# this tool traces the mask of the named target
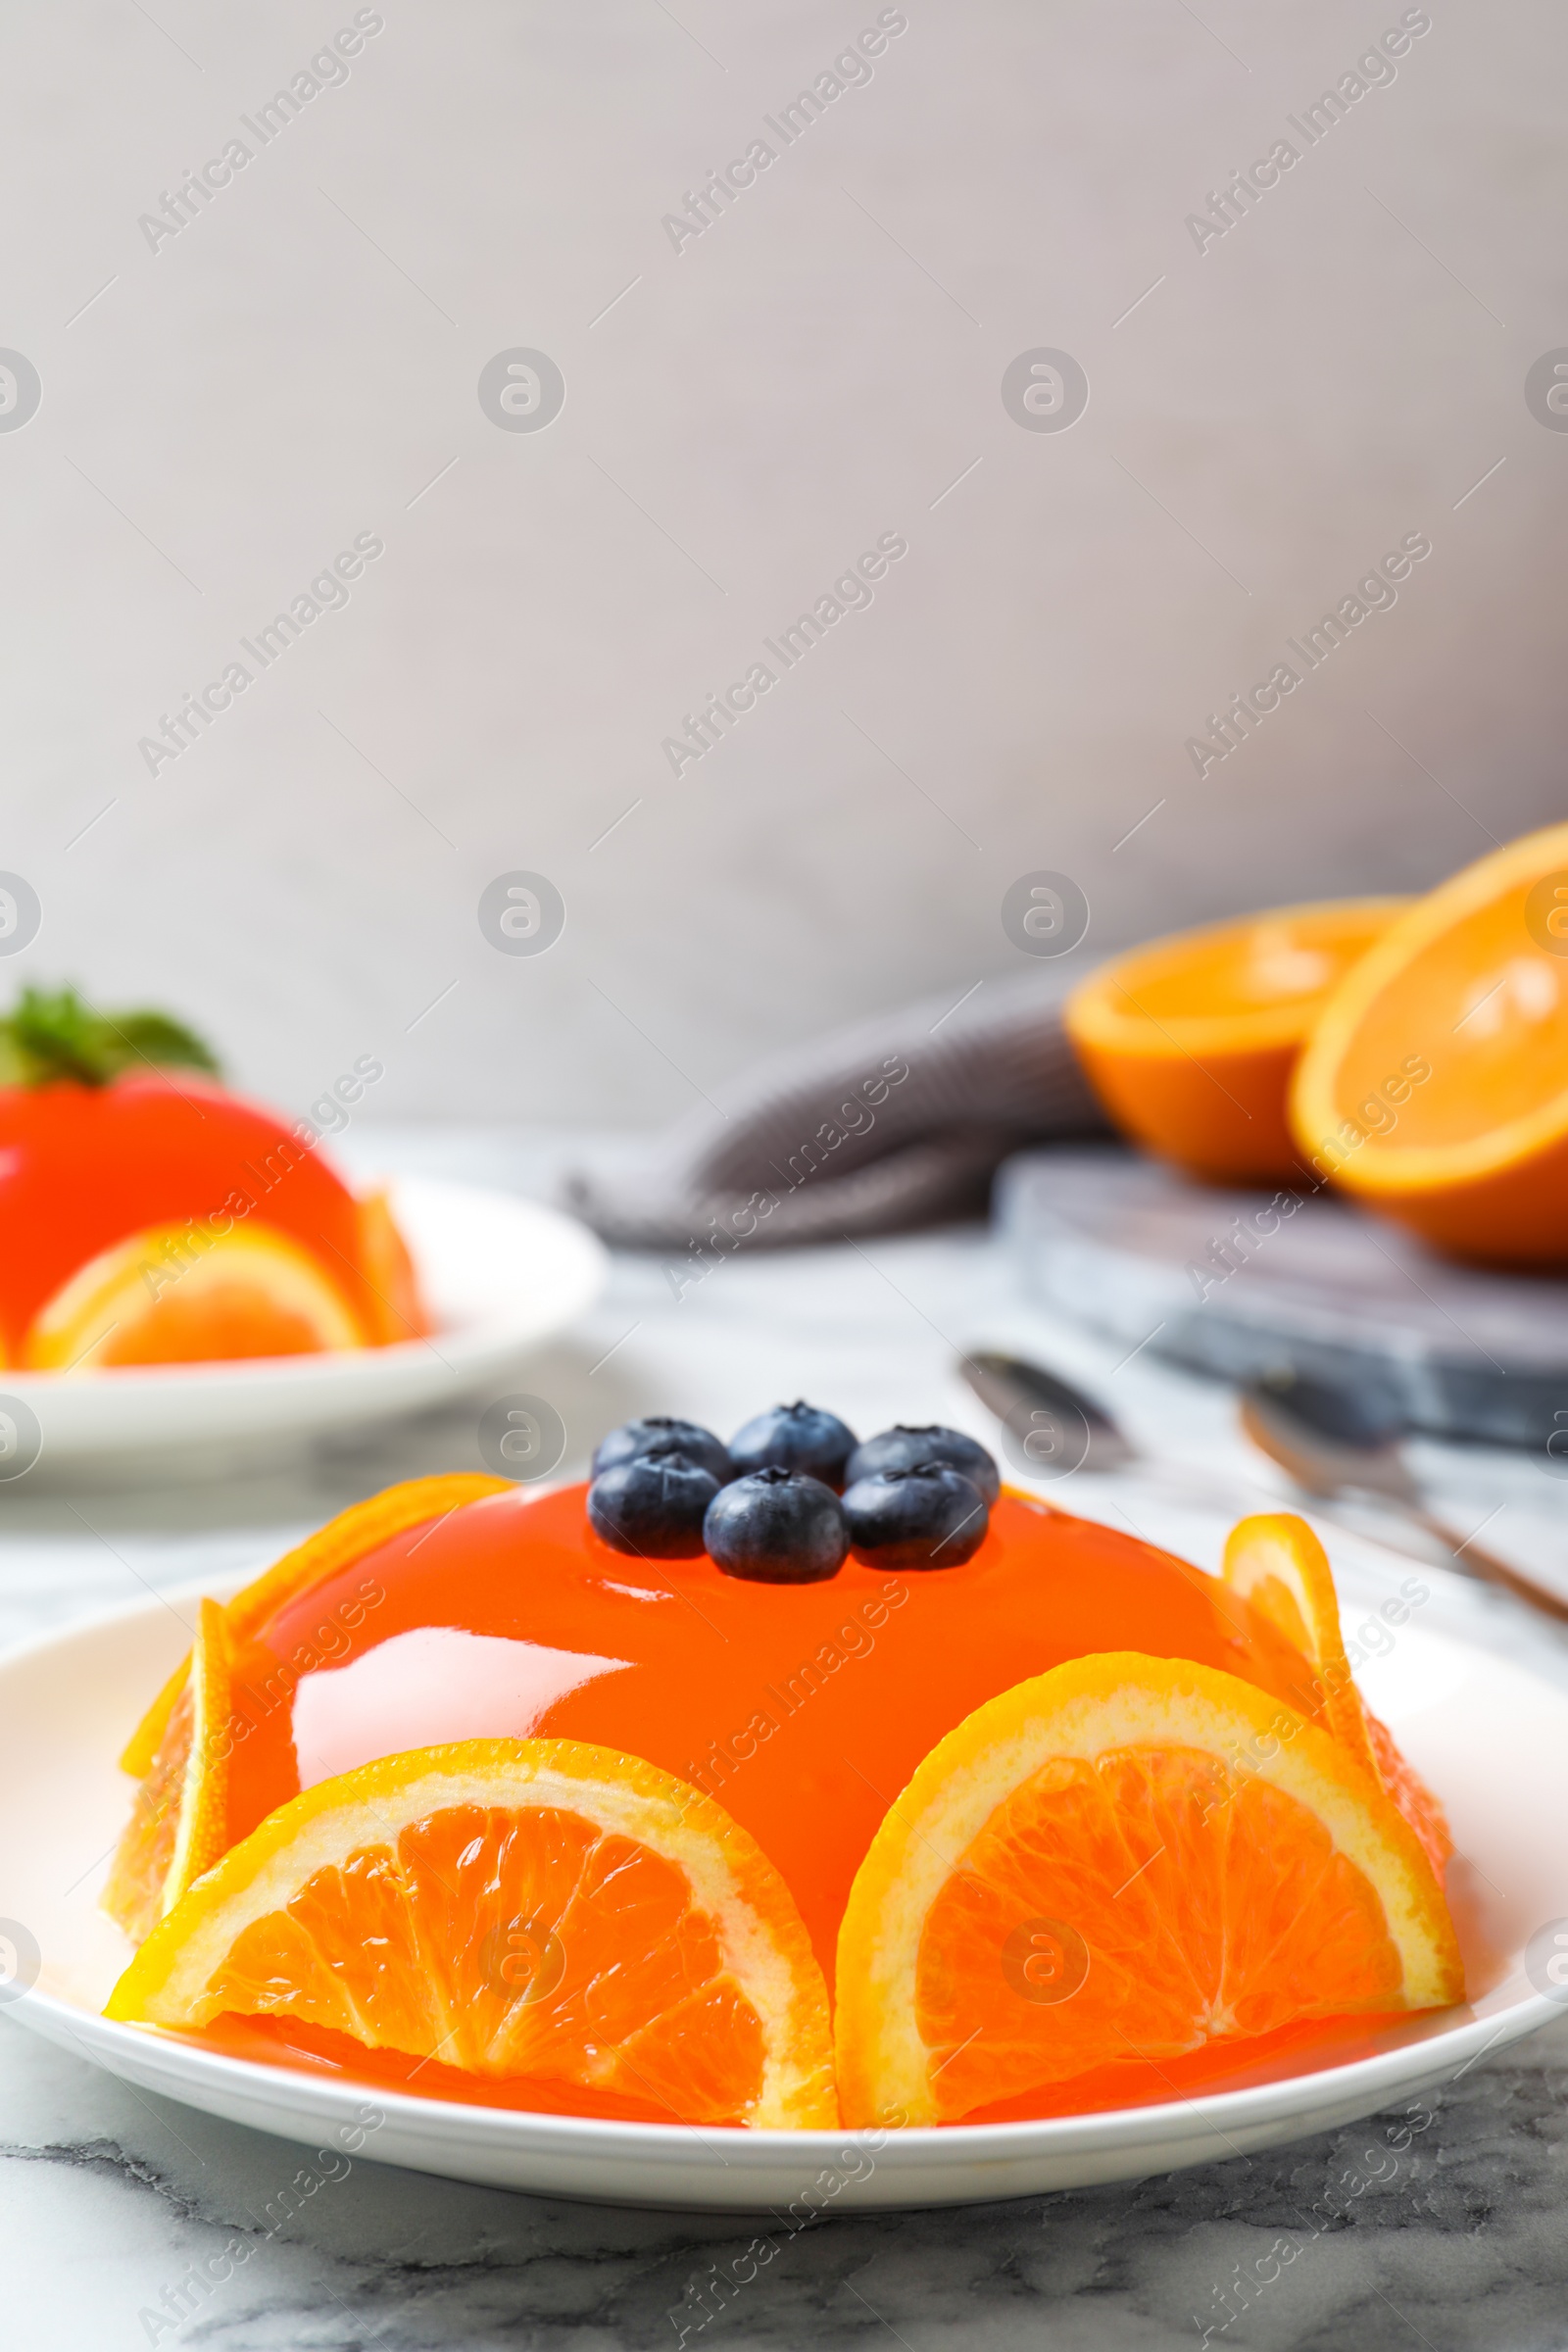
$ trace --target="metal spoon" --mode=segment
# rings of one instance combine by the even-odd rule
[[[1243,1391],[1238,1412],[1244,1432],[1308,1494],[1330,1499],[1358,1493],[1395,1505],[1402,1515],[1443,1545],[1457,1568],[1506,1590],[1558,1620],[1568,1622],[1568,1600],[1488,1551],[1426,1507],[1420,1488],[1404,1460],[1398,1443],[1403,1424],[1370,1397],[1298,1378],[1284,1384],[1253,1383]]]
[[[1359,1492],[1396,1506],[1407,1520],[1438,1541],[1460,1571],[1496,1584],[1559,1621],[1568,1621],[1568,1601],[1480,1547],[1426,1510],[1417,1485],[1397,1450],[1400,1424],[1368,1397],[1298,1380],[1288,1389],[1257,1383],[1244,1392],[1239,1413],[1246,1434],[1306,1492],[1326,1501]],[[970,1388],[1012,1435],[1023,1466],[1041,1475],[1082,1468],[1098,1473],[1152,1465],[1152,1459],[1133,1445],[1102,1404],[1053,1371],[1010,1354],[983,1351],[959,1357],[958,1367]]]
[[[1059,1375],[1021,1358],[999,1352],[982,1351],[958,1357],[958,1370],[978,1397],[1013,1437],[1022,1466],[1037,1475],[1064,1475],[1081,1468],[1097,1473],[1122,1469],[1143,1458],[1104,1407]]]

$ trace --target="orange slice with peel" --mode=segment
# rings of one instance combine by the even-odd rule
[[[227,1602],[225,1617],[232,1644],[237,1647],[288,1599],[304,1593],[396,1536],[488,1494],[511,1491],[512,1482],[483,1473],[450,1473],[400,1482],[346,1509],[276,1562]],[[152,1703],[120,1757],[121,1770],[140,1779],[149,1771],[190,1667],[188,1656],[174,1671]]]
[[[109,2018],[194,2030],[221,2014],[279,2015],[482,2076],[576,2082],[661,2104],[687,2122],[827,2128],[836,2123],[826,1987],[791,1894],[752,1838],[710,1798],[648,1763],[583,1742],[549,1740],[473,1740],[392,1756],[318,1785],[279,1808],[219,1863],[152,1934],[110,1996]]]
[[[135,1799],[130,1820],[121,1838],[102,1904],[133,1939],[141,1939],[175,1906],[191,1885],[222,1854],[228,1843],[226,1811],[229,1694],[228,1647],[222,1609],[211,1599],[203,1599],[187,1675],[175,1698]]]
[[[385,1190],[375,1190],[361,1199],[358,1211],[362,1269],[368,1294],[368,1310],[373,1324],[370,1334],[373,1344],[386,1345],[416,1339],[431,1329],[421,1299],[413,1260],[391,1210],[390,1200]]]
[[[1343,1638],[1336,1588],[1327,1554],[1313,1530],[1297,1513],[1258,1514],[1240,1521],[1227,1539],[1222,1571],[1225,1582],[1269,1619],[1315,1669],[1314,1684],[1321,1692],[1321,1718],[1327,1729],[1373,1776],[1412,1827],[1440,1879],[1452,1851],[1452,1839],[1441,1802],[1400,1753],[1389,1730],[1368,1711],[1355,1684]]]
[[[1063,1011],[1067,1032],[1098,1095],[1119,1129],[1157,1153],[1212,1181],[1289,1181],[1299,1174],[1300,1153],[1287,1119],[1291,1075],[1317,1014],[1333,987],[1409,903],[1401,899],[1368,899],[1287,906],[1158,940],[1098,969],[1072,993]]]
[[[1298,1145],[1321,1175],[1447,1250],[1486,1262],[1527,1264],[1568,1260],[1568,824],[1558,824],[1497,849],[1408,908],[1331,993],[1293,1083],[1291,1112]]]
[[[1438,2007],[1463,1998],[1463,1968],[1444,1898],[1414,1833],[1333,1737],[1241,1679],[1192,1663],[1124,1653],[1078,1658],[986,1702],[933,1749],[885,1817],[854,1884],[840,1936],[836,1975],[839,2099],[848,2125],[940,2123],[1127,2057],[1170,2059],[1218,2039],[1260,2035],[1303,2020]]]
[[[1315,1669],[1314,1686],[1321,1695],[1321,1722],[1370,1770],[1374,1765],[1364,1710],[1347,1658],[1331,1566],[1319,1539],[1305,1521],[1295,1513],[1256,1514],[1239,1521],[1227,1539],[1221,1571],[1225,1583],[1268,1618]]]
[[[193,1222],[146,1229],[117,1243],[81,1266],[37,1312],[23,1345],[22,1361],[27,1369],[81,1373],[128,1365],[239,1359],[356,1349],[371,1340],[319,1259],[291,1236],[258,1221],[236,1226],[222,1236],[198,1233]]]

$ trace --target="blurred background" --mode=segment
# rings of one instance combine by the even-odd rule
[[[359,1054],[382,1060],[371,1115],[652,1127],[685,1110],[761,1053],[848,1017],[1028,968],[1000,919],[1008,885],[1038,868],[1069,874],[1092,910],[1074,971],[1132,938],[1272,901],[1420,887],[1560,808],[1562,422],[1525,378],[1563,337],[1563,15],[1536,0],[1481,11],[1316,0],[1132,0],[1123,6],[689,0],[427,7],[91,0],[68,13],[12,10],[0,189],[11,227],[0,347],[0,519],[11,581],[3,864],[37,891],[41,927],[1,975],[169,1004],[213,1034],[244,1087],[300,1109]],[[549,954],[498,954],[478,920],[486,885],[518,868],[549,879],[566,913]],[[1412,535],[1432,549],[1313,670],[1289,649]],[[1213,720],[1284,662],[1303,680],[1225,757]],[[686,722],[760,662],[777,681],[706,749]],[[877,541],[906,543],[863,600],[834,618],[818,604]],[[814,611],[821,636],[788,667],[764,643]]]

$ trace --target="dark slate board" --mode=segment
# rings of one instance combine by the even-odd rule
[[[1568,1282],[1553,1278],[1491,1274],[1443,1261],[1398,1228],[1327,1196],[1303,1197],[1284,1215],[1275,1193],[1205,1188],[1117,1147],[1064,1147],[1022,1153],[1005,1163],[997,1181],[996,1217],[1038,1298],[1120,1342],[1234,1381],[1291,1372],[1332,1382],[1373,1379],[1413,1427],[1453,1439],[1546,1446],[1568,1466]]]

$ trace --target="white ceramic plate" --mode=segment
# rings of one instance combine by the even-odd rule
[[[533,2115],[422,2100],[234,2060],[104,2020],[97,2012],[130,1950],[96,1902],[129,1797],[115,1755],[185,1644],[179,1617],[156,1601],[29,1645],[0,1662],[0,1937],[42,1955],[34,1984],[10,2003],[13,2017],[133,2083],[234,2121],[318,2146],[330,2132],[362,2130],[367,2097],[384,2119],[362,2143],[372,2158],[465,2180],[606,2202],[781,2213],[803,2197],[828,2211],[982,2201],[1154,2174],[1287,2141],[1410,2099],[1558,2015],[1557,2004],[1527,1982],[1522,1956],[1533,1934],[1568,1914],[1568,1823],[1556,1798],[1568,1775],[1568,1698],[1538,1679],[1444,1633],[1405,1625],[1390,1654],[1361,1675],[1369,1699],[1445,1800],[1479,1901],[1463,1935],[1477,1996],[1470,2006],[1403,2024],[1356,2062],[1156,2106],[1013,2125],[916,2130],[889,2135],[717,2132]]]
[[[208,1471],[313,1441],[320,1436],[420,1412],[479,1391],[586,1308],[602,1289],[608,1260],[598,1240],[582,1224],[543,1206],[511,1196],[444,1182],[409,1179],[390,1186],[393,1209],[413,1256],[435,1330],[430,1339],[348,1352],[197,1365],[127,1367],[81,1375],[0,1373],[0,1389],[36,1414],[43,1445],[32,1479],[101,1461],[134,1472],[180,1450],[203,1453]]]

